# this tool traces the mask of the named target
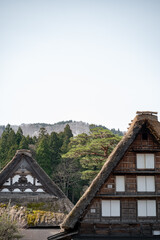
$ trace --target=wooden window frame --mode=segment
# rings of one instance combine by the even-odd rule
[[[155,192],[155,176],[137,176],[137,192]],[[154,189],[153,190],[149,190],[148,187],[147,182],[147,178],[149,178],[152,177],[154,181]],[[142,177],[144,178],[145,185],[144,183],[144,189],[145,187],[144,191],[140,190],[138,190],[139,186],[138,182],[139,184],[139,182],[138,178]]]
[[[136,169],[139,170],[151,170],[155,169],[155,154],[153,153],[136,153]],[[153,161],[154,167],[152,168],[147,168],[146,165],[146,155],[153,155],[153,159],[154,157]],[[143,168],[139,167],[138,166],[138,155],[144,155],[144,167]]]
[[[115,217],[116,218],[121,216],[121,201],[119,200],[109,200],[111,199],[107,200],[109,199],[105,200],[103,199],[101,202],[101,216],[107,218],[114,218]],[[110,205],[110,209],[109,210],[110,214],[108,215],[104,215],[103,210],[103,202],[108,202]],[[118,204],[118,214],[116,215],[115,216],[112,212],[112,204],[113,202],[117,202]]]
[[[126,180],[125,182],[125,176],[115,176],[115,183],[116,187],[115,185],[115,191],[118,192],[125,192],[125,184]],[[124,185],[124,186],[123,190],[118,190],[117,187],[117,178],[119,177],[123,177]]]
[[[140,218],[146,218],[155,217],[153,218],[157,217],[157,204],[155,199],[153,200],[149,200],[143,199],[145,200],[137,200],[137,217]],[[139,215],[139,203],[141,202],[142,204],[142,201],[145,202],[146,205],[143,207],[147,209],[146,210],[145,215]],[[151,202],[152,201],[156,204],[154,205],[155,207],[154,212],[155,210],[155,215],[149,215],[148,213],[150,209],[149,205],[148,207],[149,202]],[[152,208],[153,210],[153,207]]]

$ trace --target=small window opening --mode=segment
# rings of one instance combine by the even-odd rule
[[[142,135],[142,140],[148,140],[148,134],[145,132],[143,132]]]
[[[90,210],[91,213],[96,213],[96,209],[92,208]]]
[[[106,186],[107,188],[112,189],[113,185],[112,187],[112,184],[107,184]]]
[[[160,235],[160,230],[153,230],[153,235]]]

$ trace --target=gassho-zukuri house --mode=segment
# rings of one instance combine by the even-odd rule
[[[65,195],[59,188],[49,177],[39,165],[35,159],[32,156],[31,151],[22,149],[24,150],[18,150],[13,158],[0,173],[0,203],[6,203],[10,201],[12,205],[17,203],[20,204],[25,205],[30,202],[37,202],[52,203],[52,207],[56,206],[57,212],[65,212],[69,213],[73,206],[73,205],[70,201]]]
[[[160,123],[157,118],[157,113],[153,112],[137,112],[136,116],[130,125],[128,131],[110,155],[98,175],[92,182],[90,186],[71,211],[61,225],[62,231],[61,233],[48,237],[48,240],[57,239],[69,240],[74,239],[78,240],[79,239],[135,239],[160,239]]]

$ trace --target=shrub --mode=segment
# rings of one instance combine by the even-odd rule
[[[17,223],[14,221],[12,221],[7,211],[4,211],[0,217],[0,240],[9,240],[18,239],[22,237],[19,233]]]

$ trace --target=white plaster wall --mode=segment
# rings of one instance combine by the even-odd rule
[[[34,192],[32,190],[28,188],[27,190],[26,188],[24,192]]]
[[[39,181],[38,183],[38,179],[35,179],[35,185],[38,186],[42,186],[42,185]]]
[[[6,188],[5,188],[0,191],[2,192],[11,192]]]
[[[38,188],[36,192],[44,192],[44,190],[40,188],[39,189]]]
[[[12,191],[14,192],[21,192],[21,190],[17,188]]]
[[[26,177],[28,182],[30,182],[32,185],[34,183],[34,179],[31,175],[27,175]]]
[[[11,184],[11,179],[10,178],[2,185],[5,186],[10,186]]]
[[[12,183],[13,185],[16,181],[17,183],[20,177],[20,175],[15,175],[12,179]]]

